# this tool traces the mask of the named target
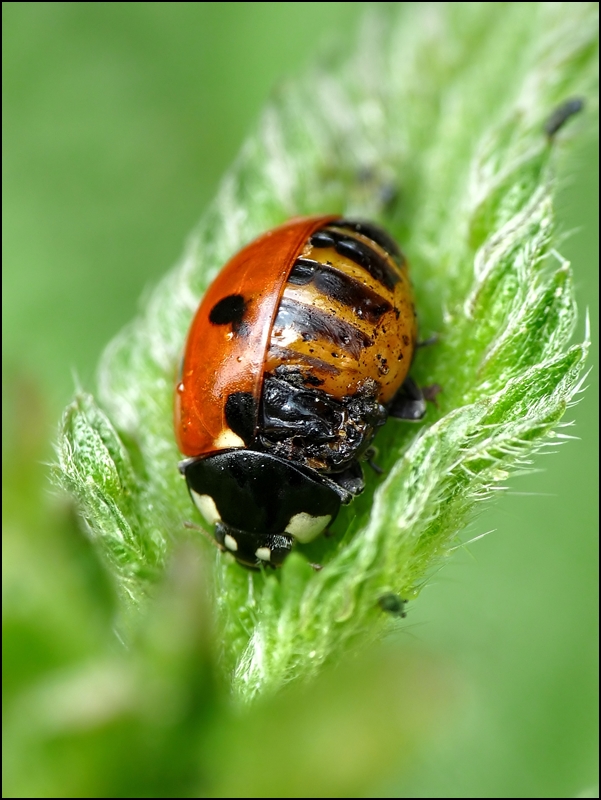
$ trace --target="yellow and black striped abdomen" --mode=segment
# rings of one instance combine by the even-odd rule
[[[275,374],[278,368],[297,369],[307,387],[319,388],[337,400],[356,394],[369,378],[377,385],[377,400],[385,405],[393,398],[408,373],[414,350],[417,331],[412,292],[405,263],[395,244],[384,232],[372,225],[341,220],[325,227],[311,237],[294,266],[284,290],[272,329],[265,367],[265,374]]]

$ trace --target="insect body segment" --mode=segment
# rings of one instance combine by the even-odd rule
[[[391,400],[408,371],[417,331],[406,267],[397,264],[382,247],[362,234],[342,229],[333,224],[321,230],[310,239],[289,275],[272,330],[265,371],[272,372],[282,365],[287,369],[296,367],[311,381],[322,380],[321,389],[337,399],[356,393],[365,380],[371,378],[378,384],[377,397],[383,404]]]
[[[416,345],[417,327],[407,266],[395,242],[385,232],[370,223],[345,220],[333,217],[295,219],[253,241],[229,262],[209,288],[192,324],[176,395],[176,434],[181,451],[190,458],[181,465],[193,500],[206,521],[214,525],[216,542],[246,566],[281,563],[295,541],[309,542],[335,518],[341,503],[347,503],[364,488],[360,460],[393,407],[412,419],[423,416],[423,398],[412,382],[407,402],[413,405],[407,415],[405,400],[399,404]]]

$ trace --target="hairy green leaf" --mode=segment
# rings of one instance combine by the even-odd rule
[[[478,502],[490,496],[513,468],[526,466],[534,451],[554,441],[554,430],[579,387],[587,343],[569,346],[576,320],[570,267],[558,254],[553,210],[554,162],[571,137],[589,127],[595,87],[597,5],[592,3],[420,3],[379,7],[366,21],[354,46],[342,55],[325,53],[320,64],[302,78],[282,87],[222,184],[218,196],[189,241],[183,260],[153,291],[140,316],[108,346],[100,366],[98,401],[80,393],[65,415],[58,445],[60,481],[78,500],[92,534],[111,566],[122,590],[124,613],[147,597],[171,549],[194,514],[177,469],[178,455],[172,432],[172,391],[186,333],[202,292],[226,260],[253,237],[295,214],[337,213],[376,220],[395,235],[411,263],[422,339],[436,333],[439,343],[418,353],[413,374],[421,384],[439,384],[443,390],[422,424],[411,425],[390,421],[376,440],[384,476],[369,475],[367,491],[340,515],[331,538],[300,548],[278,573],[250,573],[215,551],[214,572],[223,665],[243,699],[315,673],[342,650],[379,636],[391,622],[378,603],[384,593],[414,599],[430,574],[450,552]],[[570,97],[582,97],[588,109],[549,137],[544,125],[553,111]],[[318,560],[324,568],[316,574],[307,562]]]

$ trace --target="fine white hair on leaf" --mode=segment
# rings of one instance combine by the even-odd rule
[[[341,516],[321,550],[321,571],[311,569],[299,545],[280,571],[245,572],[232,558],[215,552],[214,582],[224,669],[243,700],[315,673],[340,650],[381,635],[389,621],[376,604],[383,590],[413,599],[459,541],[458,537],[476,506],[496,493],[511,472],[530,469],[532,456],[566,441],[566,434],[552,434],[581,389],[590,328],[586,315],[584,343],[572,343],[577,319],[571,267],[559,254],[554,209],[556,155],[591,126],[586,109],[551,137],[545,135],[545,120],[568,97],[595,98],[597,4],[596,3],[448,3],[384,4],[371,11],[353,46],[345,39],[337,55],[329,52],[303,76],[282,86],[223,180],[217,196],[188,241],[181,262],[148,294],[139,316],[105,350],[98,373],[98,401],[80,391],[66,411],[57,444],[57,481],[77,498],[91,534],[114,571],[124,611],[142,608],[190,514],[191,505],[177,468],[179,457],[172,429],[173,392],[183,345],[198,301],[223,264],[253,237],[295,215],[333,213],[371,219],[383,225],[398,241],[410,264],[422,337],[438,334],[438,344],[418,352],[412,375],[421,385],[438,384],[444,389],[420,426],[389,421],[376,440],[386,473],[354,502],[355,515]]]

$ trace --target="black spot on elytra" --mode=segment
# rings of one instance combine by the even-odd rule
[[[243,392],[234,392],[228,396],[225,405],[225,416],[229,428],[243,440],[248,447],[254,439],[257,409],[254,397],[251,393]]]
[[[234,331],[238,332],[240,328],[246,308],[246,304],[242,295],[236,294],[232,294],[223,298],[214,305],[209,314],[209,319],[212,324],[219,325],[226,325],[231,324]]]

